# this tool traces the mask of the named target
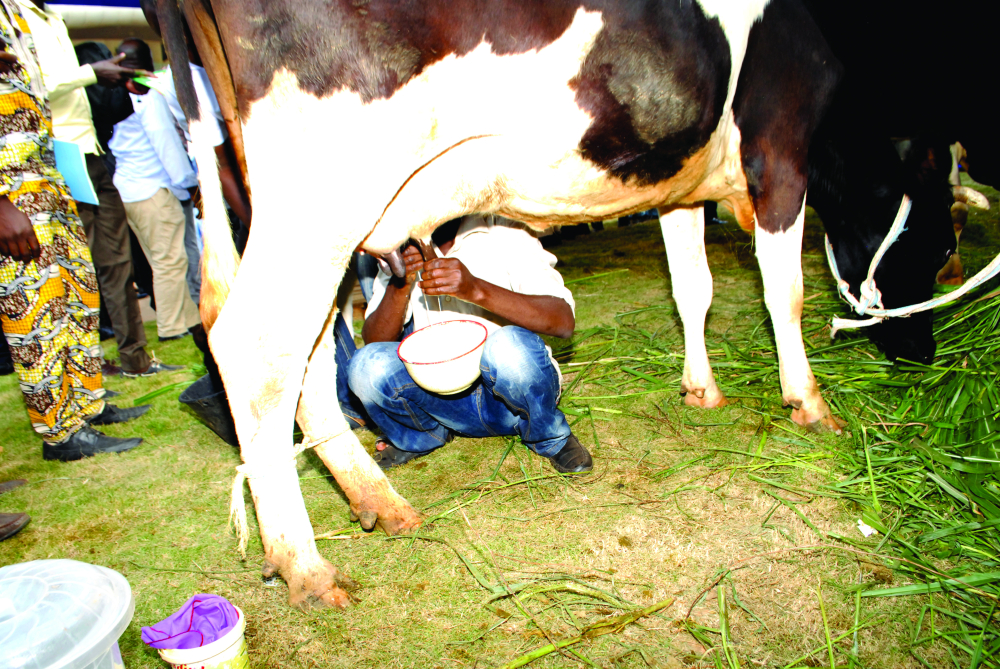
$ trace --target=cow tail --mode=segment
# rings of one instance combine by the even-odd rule
[[[193,153],[198,166],[202,197],[202,233],[204,245],[202,257],[202,283],[200,305],[201,320],[205,329],[210,330],[227,298],[239,264],[239,257],[233,242],[228,215],[223,202],[223,197],[214,145],[206,136],[206,122],[215,122],[212,114],[203,114],[200,108],[189,66],[188,47],[184,31],[184,19],[177,0],[157,0],[156,7],[163,41],[171,61],[178,100],[189,122]]]
[[[202,236],[204,245],[201,264],[202,276],[200,307],[201,321],[206,330],[210,330],[226,300],[236,275],[240,259],[233,240],[228,214],[225,208],[214,145],[206,139],[206,122],[203,118],[190,124],[193,153],[199,167],[199,176],[202,198]]]

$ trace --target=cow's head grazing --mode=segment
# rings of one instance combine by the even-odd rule
[[[950,213],[953,200],[947,179],[950,166],[948,146],[943,142],[911,141],[898,155],[889,141],[839,135],[814,142],[810,152],[810,181],[809,202],[821,217],[830,238],[841,276],[850,284],[852,293],[856,296],[869,271],[869,267],[897,212],[904,192],[910,197],[912,204],[904,231],[886,253],[877,267],[874,277],[885,308],[903,307],[926,301],[932,297],[936,274],[955,251],[956,243]],[[865,330],[890,360],[904,359],[929,364],[935,355],[931,312],[926,311],[904,318],[892,318]]]
[[[937,274],[956,250],[956,241],[950,213],[953,198],[948,178],[951,162],[947,143],[918,140],[908,142],[902,151],[906,192],[911,197],[912,205],[905,230],[880,263],[875,275],[876,283],[882,292],[884,307],[889,308],[906,306],[928,300],[932,297]],[[936,348],[932,330],[932,311],[924,311],[906,318],[893,318],[871,328],[870,336],[891,360],[903,359],[930,364],[933,359]]]

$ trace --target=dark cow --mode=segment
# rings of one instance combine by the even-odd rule
[[[253,231],[238,270],[211,170],[203,170],[207,228],[202,306],[235,418],[268,564],[288,581],[292,604],[348,602],[337,571],[318,555],[298,484],[288,427],[294,417],[341,486],[362,526],[396,533],[418,525],[421,517],[394,490],[335,409],[331,324],[334,296],[354,247],[387,254],[410,238],[426,238],[438,224],[469,212],[495,212],[537,226],[592,221],[659,207],[676,301],[684,323],[686,356],[682,384],[688,404],[711,407],[724,401],[709,365],[702,331],[713,288],[704,250],[702,200],[726,201],[744,228],[753,232],[779,353],[782,394],[798,424],[839,430],[809,368],[801,337],[802,279],[800,259],[809,144],[841,72],[814,23],[796,0],[254,0],[184,0],[183,9],[234,135],[241,132],[253,197]],[[177,0],[158,0],[158,11],[176,76],[188,73]],[[184,80],[177,89],[191,118],[196,151],[201,153],[198,114]],[[242,506],[242,477],[235,488],[237,517]]]
[[[949,210],[953,201],[947,177],[951,168],[949,145],[959,140],[969,154],[964,164],[975,181],[1000,187],[1000,132],[995,121],[995,105],[976,89],[996,77],[996,3],[978,0],[954,6],[945,3],[919,4],[897,0],[829,2],[824,0],[804,0],[807,7],[844,69],[844,79],[810,149],[809,203],[819,213],[835,247],[838,263],[856,295],[874,252],[883,238],[904,191],[914,201],[906,230],[884,258],[875,277],[887,308],[919,303],[931,297],[935,274],[956,246]],[[890,319],[872,328],[871,335],[889,357],[931,362],[935,349],[929,311],[903,319]],[[889,138],[913,138],[902,164],[894,153]]]
[[[831,243],[842,278],[850,284],[853,295],[860,296],[860,284],[866,279],[870,264],[897,214],[904,193],[912,200],[904,231],[879,262],[874,278],[885,308],[905,307],[931,299],[936,276],[957,246],[950,211],[953,196],[947,179],[951,164],[947,143],[912,142],[909,153],[902,160],[889,137],[877,135],[868,128],[847,121],[836,103],[819,128],[810,147],[808,204],[818,212]],[[864,330],[892,361],[900,358],[930,364],[935,351],[930,310],[904,318],[891,318]]]

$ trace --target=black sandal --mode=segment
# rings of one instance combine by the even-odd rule
[[[429,454],[432,451],[418,452],[408,452],[397,448],[383,436],[376,439],[376,452],[372,458],[380,468],[384,470],[403,465],[412,460]],[[385,445],[383,449],[377,450],[380,443]]]

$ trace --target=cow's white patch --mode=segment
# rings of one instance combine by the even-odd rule
[[[801,253],[805,204],[804,200],[793,225],[786,230],[771,233],[758,227],[755,235],[756,253],[764,285],[765,303],[771,316],[779,358],[779,370],[784,402],[799,410],[804,423],[812,423],[829,417],[829,410],[819,393],[818,386],[808,364],[801,333],[801,317],[803,305],[803,282],[801,266]]]
[[[732,67],[725,109],[731,109],[744,56],[746,51],[750,29],[754,23],[762,18],[765,7],[769,4],[770,0],[697,0],[708,18],[717,17],[725,34],[730,47]]]
[[[214,134],[206,125],[206,112],[202,110],[200,119],[190,123],[191,143],[197,163],[202,166],[198,173],[202,199],[202,231],[205,243],[202,261],[202,281],[203,289],[200,302],[201,319],[206,328],[211,328],[228,295],[239,264],[239,258],[233,242],[229,219],[225,207],[218,171],[218,163],[213,144]]]
[[[285,203],[289,200],[289,186],[313,197],[331,196],[337,199],[323,203],[332,221],[347,217],[344,227],[364,237],[380,218],[384,220],[366,246],[373,250],[390,250],[411,235],[411,227],[429,230],[439,222],[481,206],[488,210],[497,208],[490,193],[497,189],[510,156],[534,156],[530,162],[541,172],[567,159],[592,121],[588,114],[576,106],[569,81],[575,76],[603,25],[601,14],[579,10],[561,38],[537,52],[499,56],[485,42],[465,56],[448,56],[407,83],[391,98],[364,103],[358,94],[340,90],[321,100],[299,89],[295,74],[283,70],[276,73],[269,94],[252,105],[244,134],[248,167],[255,183],[282,183]],[[396,193],[414,190],[428,164],[435,165],[433,185],[406,197],[404,207]],[[399,214],[382,216],[390,202]],[[255,228],[260,204],[255,196]]]
[[[673,294],[683,325],[685,344],[685,361],[681,387],[693,396],[689,403],[713,407],[719,405],[724,399],[716,384],[709,362],[704,336],[705,320],[713,296],[713,283],[707,260],[704,243],[704,211],[702,207],[675,208],[660,215],[660,222],[668,259]]]

